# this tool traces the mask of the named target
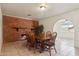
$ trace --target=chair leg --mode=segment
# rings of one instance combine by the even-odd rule
[[[34,53],[36,53],[35,49],[36,47],[36,45],[34,45],[33,49],[34,47]]]
[[[40,46],[39,52],[42,53],[43,52],[43,48],[41,47]]]
[[[35,48],[34,46],[34,53],[36,53]]]
[[[51,57],[51,48],[49,46],[49,53]]]
[[[57,51],[54,45],[54,49],[57,54]]]

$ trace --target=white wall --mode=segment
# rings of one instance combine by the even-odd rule
[[[1,7],[0,9],[0,51],[1,53],[2,41],[2,18]]]
[[[60,27],[61,31],[56,30],[55,32],[58,32],[59,36],[59,38],[63,39],[67,39],[70,40],[68,39],[72,40],[70,39],[74,40],[74,29],[68,30],[62,30]]]
[[[65,19],[72,21],[75,27],[74,30],[75,28],[74,39],[75,43],[74,41],[75,45],[74,43],[75,47],[78,47],[79,49],[79,10],[75,10],[70,12],[62,14],[61,14],[57,16],[51,17],[45,19],[39,20],[39,23],[44,25],[45,30],[43,31],[48,31],[48,30],[52,31],[54,25],[58,20]]]

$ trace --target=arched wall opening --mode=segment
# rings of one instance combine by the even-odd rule
[[[53,32],[57,32],[57,39],[56,43],[58,50],[61,50],[58,52],[64,52],[64,51],[69,49],[73,50],[74,48],[74,31],[75,33],[74,22],[73,24],[72,20],[61,19],[59,20],[54,24],[53,28]],[[66,53],[61,53],[64,54],[66,55]],[[70,54],[73,54],[74,50],[73,52]],[[67,50],[66,52],[68,52]]]
[[[74,39],[74,25],[72,21],[70,20],[62,19],[58,21],[54,24],[53,31],[56,32],[54,31],[58,32],[58,37],[63,38],[67,38],[67,37],[71,39]],[[72,36],[72,37],[71,38],[71,36]]]

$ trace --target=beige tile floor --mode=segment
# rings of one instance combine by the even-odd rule
[[[26,41],[15,41],[17,42],[12,42],[3,44],[3,46],[1,56],[49,56],[49,53],[45,51],[45,52],[41,53],[40,54],[37,50],[35,54],[33,50],[29,50],[26,46],[25,47]],[[60,53],[55,53],[53,49],[52,51],[52,56],[74,56],[79,55],[79,49],[78,48],[74,48],[73,44],[73,40],[61,39],[61,40],[60,44],[61,42],[60,47],[60,51],[59,49]],[[70,43],[71,43],[71,44],[70,45]],[[57,50],[58,52],[58,49]]]

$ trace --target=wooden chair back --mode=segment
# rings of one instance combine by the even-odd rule
[[[46,34],[46,38],[51,39],[52,35],[53,34],[49,31],[47,31]]]
[[[28,38],[27,42],[28,42],[32,45],[34,45],[35,37],[35,36],[34,32],[30,31],[29,33],[28,31]]]
[[[57,36],[57,32],[53,32],[52,35],[52,39],[54,44]]]

